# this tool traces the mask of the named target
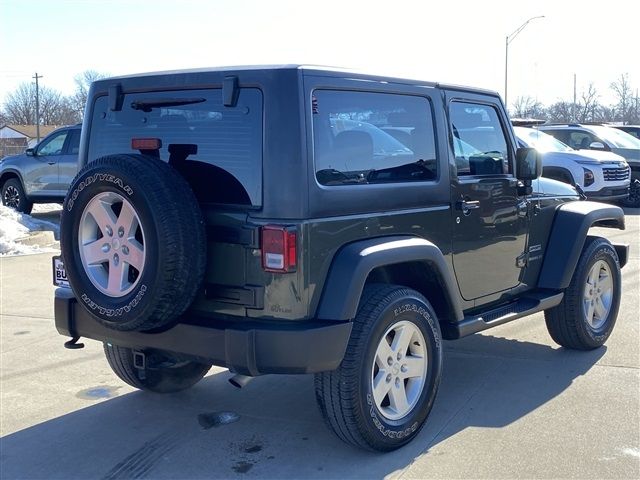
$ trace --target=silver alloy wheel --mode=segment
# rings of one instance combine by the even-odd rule
[[[382,337],[377,348],[372,367],[371,382],[374,402],[379,412],[388,420],[398,420],[403,418],[411,412],[418,402],[425,385],[428,366],[426,344],[423,334],[415,324],[409,321],[400,321],[389,327]]]
[[[80,219],[78,236],[81,261],[88,278],[97,289],[108,296],[116,298],[128,294],[136,286],[144,271],[146,250],[144,232],[138,214],[130,203],[122,196],[113,192],[105,192],[97,195],[91,199],[85,208]]]
[[[10,185],[7,188],[4,193],[4,204],[9,207],[16,209],[18,208],[20,201],[20,195],[18,191],[15,187]]]
[[[587,280],[584,291],[583,300],[584,310],[587,322],[592,328],[597,330],[603,326],[607,319],[613,303],[613,295],[614,297],[612,275],[608,264],[602,260],[598,260],[591,268],[587,276]]]

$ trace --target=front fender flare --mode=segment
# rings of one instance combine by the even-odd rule
[[[551,233],[547,244],[545,256],[538,281],[538,288],[563,289],[568,287],[577,264],[585,242],[589,228],[593,226],[603,226],[625,230],[625,219],[623,210],[619,207],[598,202],[584,201],[576,201],[561,205],[556,211]]]
[[[402,263],[419,261],[428,263],[438,276],[445,292],[448,296],[448,302],[453,311],[453,317],[458,320],[464,318],[455,287],[456,283],[441,251],[436,245],[423,238],[402,236],[389,237],[375,238],[356,242],[345,246],[335,256],[325,282],[325,287],[315,316],[319,319],[342,321],[352,320],[356,315],[359,302],[367,277],[375,268]]]

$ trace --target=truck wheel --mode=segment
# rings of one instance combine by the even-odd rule
[[[619,309],[621,294],[621,278],[619,261],[616,251],[606,239],[599,237],[588,237],[570,284],[565,291],[563,300],[558,306],[545,311],[545,319],[548,331],[555,342],[564,347],[581,350],[595,349],[603,345],[613,330]]]
[[[440,329],[436,316],[429,302],[418,292],[399,286],[374,285],[365,287],[344,359],[337,370],[315,374],[316,399],[325,422],[345,442],[371,450],[390,451],[405,445],[416,436],[424,424],[433,404],[439,384],[442,370],[442,347]]]
[[[628,197],[621,202],[623,206],[635,208],[640,208],[640,181],[636,182],[635,180],[640,180],[640,177],[633,176],[631,181],[631,185]]]
[[[118,330],[148,330],[170,326],[192,302],[204,276],[206,248],[204,224],[197,201],[187,182],[169,165],[151,156],[129,154],[106,156],[86,165],[75,179],[64,202],[61,220],[61,249],[69,282],[80,304],[106,327]]]
[[[16,210],[21,213],[30,214],[34,204],[28,200],[21,183],[19,179],[15,178],[9,178],[2,186],[1,192],[3,205]]]
[[[137,368],[134,362],[134,351],[128,348],[105,343],[104,348],[105,354],[110,367],[117,376],[126,383],[136,388],[157,393],[171,393],[180,391],[191,387],[204,377],[209,370],[211,365],[201,363],[185,359],[176,354],[158,350],[144,350],[144,368]]]

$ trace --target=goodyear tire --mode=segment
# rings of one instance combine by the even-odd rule
[[[600,237],[588,237],[570,283],[565,292],[562,302],[557,306],[545,311],[545,321],[549,334],[556,343],[566,348],[581,350],[590,350],[602,346],[611,334],[615,325],[621,298],[621,273],[617,253],[608,240]]]
[[[371,285],[365,289],[353,326],[351,337],[342,363],[335,371],[319,373],[315,377],[316,399],[325,422],[345,442],[370,450],[389,451],[399,448],[413,439],[422,428],[433,405],[442,373],[442,345],[439,325],[433,308],[421,294],[405,287],[390,285]]]
[[[130,154],[106,156],[86,165],[75,178],[64,203],[61,221],[61,248],[69,282],[79,303],[101,323],[107,327],[118,330],[147,330],[168,327],[183,313],[193,300],[204,275],[206,247],[204,225],[196,199],[186,181],[170,166],[154,157]]]
[[[104,347],[105,355],[110,367],[119,378],[128,384],[138,389],[158,393],[173,393],[190,388],[202,379],[210,369],[211,365],[197,362],[166,351],[147,349],[141,352],[144,356],[144,365],[136,365],[133,349],[115,345],[105,342]]]

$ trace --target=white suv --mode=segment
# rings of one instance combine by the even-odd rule
[[[575,150],[551,136],[536,129],[523,127],[513,127],[519,143],[524,147],[536,148],[542,155],[543,169],[543,176],[581,187],[587,197],[596,200],[622,200],[628,198],[630,183],[630,168],[624,158],[611,152],[590,150]]]
[[[611,152],[624,157],[631,169],[631,187],[628,199],[624,202],[626,206],[640,207],[640,140],[629,134],[611,126],[596,124],[569,124],[541,124],[537,128],[553,136],[564,143],[576,149],[588,149],[590,154],[595,151],[606,152]]]

